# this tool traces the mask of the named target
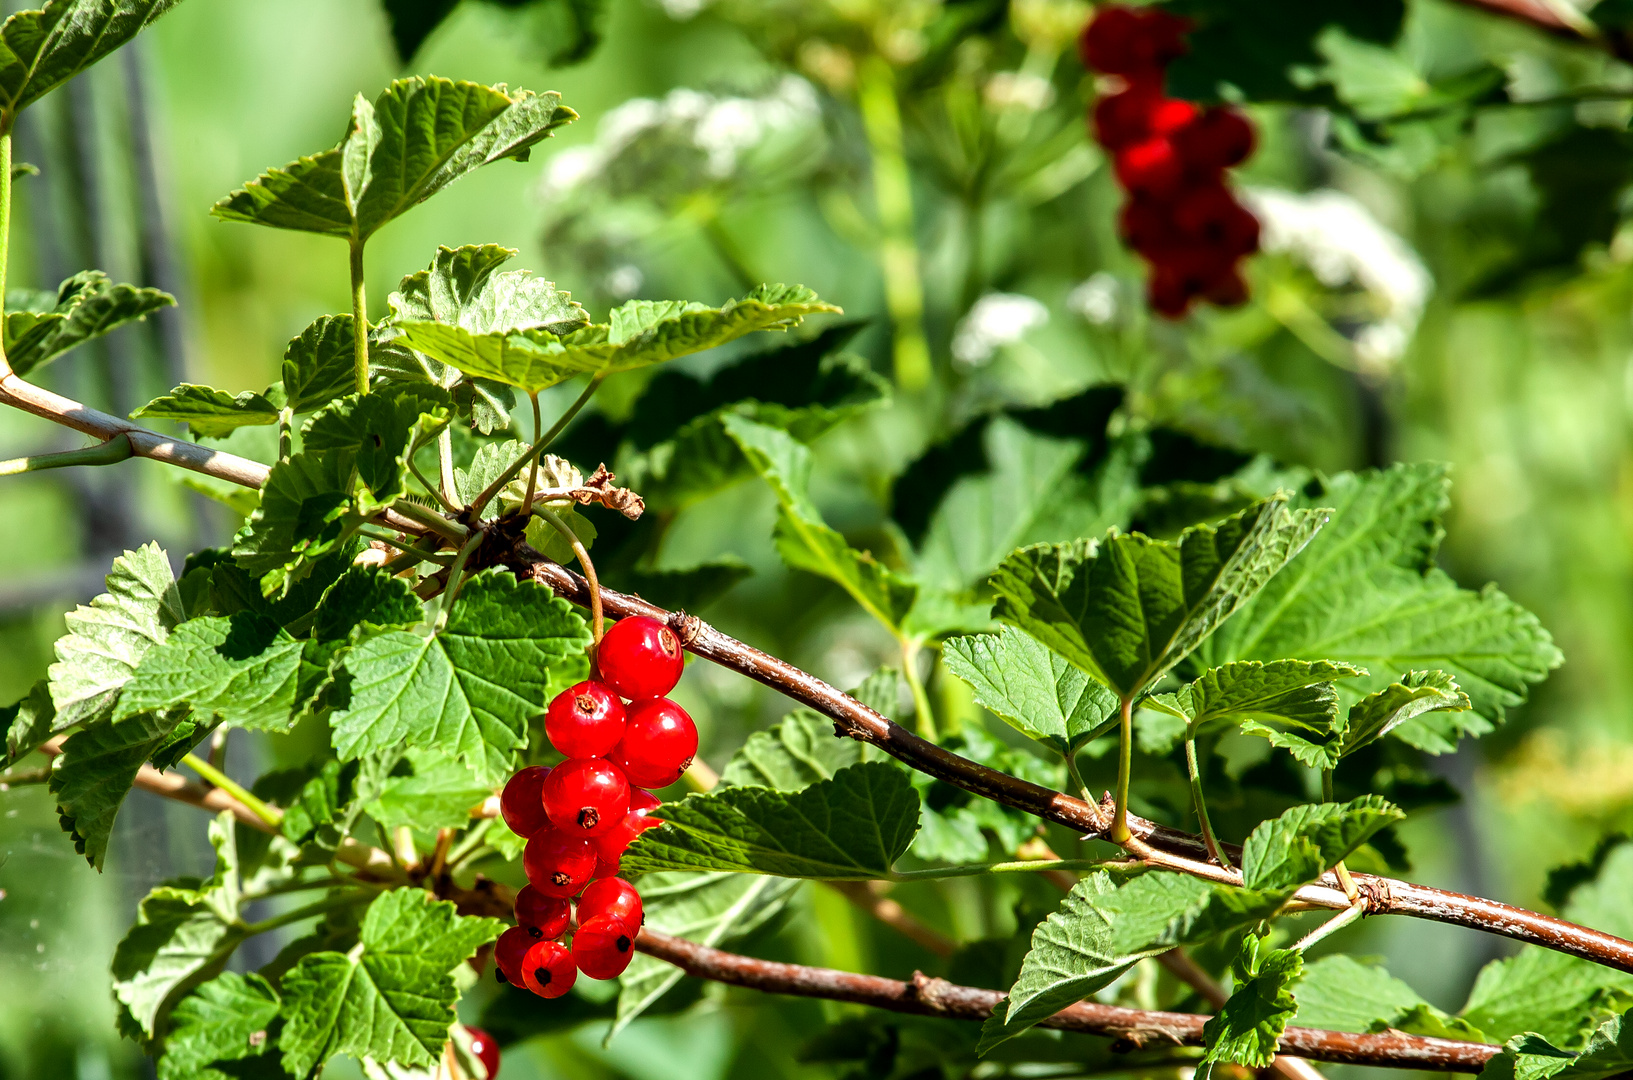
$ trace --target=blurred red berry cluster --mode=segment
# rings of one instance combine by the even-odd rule
[[[1102,7],[1080,35],[1081,56],[1089,69],[1121,79],[1123,88],[1099,98],[1093,109],[1094,136],[1113,155],[1116,178],[1129,195],[1120,215],[1120,233],[1127,244],[1152,264],[1147,293],[1152,309],[1171,318],[1182,317],[1197,298],[1221,305],[1241,304],[1248,294],[1237,264],[1258,247],[1259,223],[1225,185],[1225,170],[1244,161],[1254,148],[1254,129],[1240,113],[1220,105],[1201,109],[1191,102],[1166,96],[1164,86],[1165,67],[1185,52],[1190,21],[1159,10]]]

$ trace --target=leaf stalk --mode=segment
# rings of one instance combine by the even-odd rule
[[[1127,843],[1132,836],[1127,821],[1129,789],[1132,764],[1132,708],[1133,700],[1131,696],[1123,696],[1120,701],[1119,726],[1119,763],[1114,818],[1108,838],[1111,842],[1121,845]]]
[[[1185,742],[1185,752],[1192,799],[1204,843],[1211,858],[1224,868],[1231,869],[1232,865],[1219,843],[1213,830],[1206,806],[1196,751],[1196,740],[1193,733],[1188,732]]]
[[[593,647],[599,648],[604,632],[604,616],[600,586],[596,572],[586,549],[577,535],[565,521],[552,509],[541,504],[533,508],[533,513],[547,522],[568,542],[583,568],[589,586],[592,618]]]
[[[528,452],[511,465],[470,503],[473,514],[479,515],[488,502],[525,467],[531,465],[587,403],[592,398],[606,376],[606,372],[598,372],[592,377],[582,393],[544,434],[538,438]]]
[[[64,467],[109,465],[124,461],[135,455],[128,434],[121,433],[101,444],[84,449],[55,453],[27,456],[0,462],[0,476],[15,475]]]
[[[219,769],[190,752],[180,760],[206,781],[230,794],[269,826],[275,829],[280,826],[283,816],[283,811],[269,805],[244,788]]]
[[[368,349],[368,325],[366,303],[366,289],[364,275],[364,242],[360,239],[353,239],[349,246],[350,259],[349,263],[353,317],[355,360],[355,375],[358,393],[365,396],[369,391],[370,371]]]

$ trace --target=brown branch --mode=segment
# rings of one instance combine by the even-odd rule
[[[755,680],[830,718],[837,733],[876,746],[914,768],[972,793],[1024,811],[1091,837],[1102,837],[1110,821],[1102,807],[982,766],[917,736],[816,677],[722,633],[693,616],[665,611],[646,601],[602,587],[600,591],[605,612],[616,617],[644,615],[668,622],[691,652]],[[1402,914],[1463,926],[1572,955],[1622,971],[1633,972],[1633,942],[1558,919],[1497,902],[1378,876],[1355,874],[1369,914]],[[1208,863],[1201,839],[1130,814],[1128,823],[1134,837],[1126,848],[1150,865],[1240,885],[1241,874]],[[512,564],[515,571],[547,585],[559,595],[583,606],[589,602],[588,586],[579,575],[522,545]],[[1294,899],[1300,906],[1342,910],[1351,903],[1329,873],[1322,883],[1302,888]]]
[[[760,960],[704,946],[644,928],[635,946],[641,951],[672,964],[694,976],[771,993],[848,1002],[916,1015],[984,1021],[1004,998],[1001,992],[962,986],[918,974],[909,982],[814,967]],[[1392,1033],[1358,1034],[1289,1027],[1282,1037],[1281,1048],[1304,1058],[1338,1063],[1457,1072],[1478,1072],[1501,1048],[1489,1045]],[[1145,1011],[1085,1002],[1070,1007],[1041,1022],[1041,1026],[1116,1038],[1139,1048],[1157,1045],[1202,1046],[1206,1015]]]

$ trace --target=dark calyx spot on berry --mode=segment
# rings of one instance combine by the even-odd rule
[[[587,715],[592,715],[596,712],[597,704],[596,699],[587,694],[576,695],[575,704],[580,712]]]
[[[598,810],[592,806],[581,809],[577,817],[577,824],[584,829],[593,829],[599,824],[600,816]]]
[[[544,936],[541,929],[536,926],[531,926],[531,925],[524,928],[529,935],[530,936],[536,939],[542,939]]]
[[[665,626],[659,630],[659,645],[666,654],[675,655],[680,652],[680,645],[677,637],[669,627]]]
[[[551,973],[547,967],[540,967],[535,970],[534,975],[535,981],[541,985],[548,985],[551,980]]]
[[[616,949],[621,953],[629,951],[632,944],[631,940],[628,936],[620,935],[615,942]]]
[[[565,887],[571,884],[571,877],[567,873],[558,870],[552,873],[551,878],[553,884],[559,887]]]

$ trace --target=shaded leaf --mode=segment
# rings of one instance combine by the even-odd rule
[[[1633,1014],[1624,1014],[1602,1024],[1594,1033],[1580,1057],[1556,1075],[1563,1080],[1606,1080],[1613,1076],[1633,1071]]]
[[[200,985],[177,1003],[171,1014],[171,1027],[165,1042],[165,1050],[157,1065],[159,1080],[230,1080],[231,1073],[210,1067],[220,1063],[260,1056],[267,1048],[267,1030],[279,1014],[280,1000],[276,990],[261,975],[226,972]]]
[[[117,721],[98,719],[72,735],[63,745],[62,752],[52,762],[49,789],[55,797],[62,828],[73,835],[75,847],[97,869],[101,871],[115,817],[141,766],[169,741],[187,715],[182,711],[161,713],[142,713]]]
[[[514,750],[525,745],[525,725],[547,699],[551,667],[583,652],[591,637],[581,615],[543,585],[496,570],[467,579],[443,629],[431,635],[390,629],[349,650],[341,664],[350,677],[350,701],[331,715],[335,748],[344,760],[404,745],[438,745],[470,766],[485,784],[503,782]]]
[[[230,726],[283,732],[289,730],[293,720],[302,643],[264,616],[243,612],[229,618],[212,617],[192,620],[179,626],[164,643],[148,653],[123,691],[114,716],[119,721],[141,712],[191,709],[202,716],[214,716]]]
[[[5,766],[9,767],[67,727],[57,723],[57,713],[49,692],[49,682],[43,679],[36,682],[25,697],[13,705],[0,709],[0,725],[6,728],[6,749]]]
[[[852,739],[836,736],[832,721],[810,710],[801,709],[791,713],[769,730],[751,734],[720,773],[720,784],[758,786],[790,791],[796,791],[830,778],[841,769],[862,760],[862,744]]]
[[[321,316],[290,341],[283,356],[281,370],[282,384],[290,409],[296,413],[305,413],[322,407],[336,398],[356,392],[355,331],[352,314]]]
[[[944,643],[942,657],[949,671],[972,687],[976,701],[1017,730],[1065,754],[1076,750],[1103,721],[1118,712],[1118,701],[1110,691],[1031,637],[1009,626],[998,633],[949,639]]]
[[[867,553],[850,548],[841,535],[826,525],[807,492],[811,463],[810,449],[785,432],[736,415],[729,415],[722,420],[727,432],[737,442],[753,466],[766,479],[777,496],[780,508],[775,537],[778,551],[787,565],[826,577],[843,587],[864,609],[889,628],[899,628],[913,603],[917,587],[909,580],[884,566]]]
[[[357,476],[370,495],[359,507],[364,514],[388,505],[407,492],[407,460],[427,432],[451,420],[451,399],[437,387],[395,386],[366,395],[349,395],[331,402],[311,417],[302,429],[303,454],[346,455],[355,465]]]
[[[281,407],[272,394],[246,391],[234,396],[208,386],[181,384],[166,395],[156,398],[131,413],[132,419],[169,420],[186,424],[195,436],[224,437],[239,427],[269,425],[277,422]]]
[[[351,454],[303,451],[273,465],[262,489],[260,505],[234,539],[233,555],[246,572],[260,578],[263,594],[280,597],[288,586],[309,574],[314,562],[344,546],[351,539],[363,517],[349,493],[353,462]]]
[[[404,756],[414,770],[409,775],[393,775],[385,780],[381,792],[364,808],[371,818],[387,828],[407,826],[422,830],[463,827],[471,824],[471,811],[493,792],[492,787],[481,784],[467,767],[454,758],[434,749],[421,750],[410,748]]]
[[[1307,965],[1294,988],[1298,1008],[1293,1022],[1299,1026],[1358,1033],[1371,1031],[1380,1020],[1386,1027],[1393,1027],[1404,1014],[1427,1003],[1405,982],[1388,974],[1383,968],[1364,963],[1348,955],[1338,954],[1322,957]]]
[[[889,877],[895,860],[905,852],[918,828],[918,797],[902,769],[881,762],[850,765],[800,791],[789,793],[765,788],[734,786],[668,803],[650,813],[666,824],[646,831],[626,852],[622,864],[632,872],[671,870],[717,870],[834,880],[867,880]]]
[[[989,580],[998,595],[994,617],[1028,633],[1122,696],[1136,697],[1175,666],[1298,553],[1322,525],[1326,515],[1314,510],[1287,511],[1285,496],[1277,496],[1213,526],[1187,528],[1176,543],[1152,540],[1142,535],[1109,533],[1104,539],[1028,547],[1010,555]]]
[[[1524,1033],[1509,1039],[1502,1052],[1490,1059],[1478,1075],[1481,1080],[1546,1080],[1562,1071],[1575,1057],[1573,1052],[1555,1047],[1545,1037],[1532,1033]]]
[[[383,225],[476,168],[504,158],[527,160],[531,147],[577,116],[554,92],[538,94],[439,78],[418,76],[395,81],[371,103],[358,94],[345,138],[335,148],[268,171],[214,205],[213,212],[218,218],[336,236],[362,242]]]
[[[102,271],[88,270],[73,275],[61,284],[54,303],[37,311],[17,310],[7,312],[4,323],[6,356],[15,373],[25,376],[76,346],[176,302],[162,290],[112,283]],[[48,7],[106,7],[110,2],[134,8],[139,0],[68,0]],[[29,12],[21,12],[0,26],[0,38],[5,38],[12,23]],[[7,58],[0,49],[0,83],[5,79]]]
[[[1255,1068],[1267,1068],[1273,1060],[1279,1040],[1295,1010],[1295,999],[1288,987],[1303,971],[1303,955],[1292,949],[1270,949],[1261,938],[1251,935],[1244,938],[1232,968],[1236,984],[1230,998],[1204,1026],[1206,1046],[1205,1061],[1230,1063]]]

